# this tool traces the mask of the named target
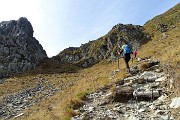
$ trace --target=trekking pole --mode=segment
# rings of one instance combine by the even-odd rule
[[[119,66],[119,54],[118,57],[118,71],[120,69]]]
[[[134,59],[132,56],[132,62],[133,64],[133,59]]]

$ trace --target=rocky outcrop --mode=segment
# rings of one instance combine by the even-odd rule
[[[41,46],[36,38],[33,37],[33,28],[31,24],[27,19],[22,17],[23,18],[19,18],[16,22],[15,20],[8,21],[4,21],[0,23],[0,78],[7,76],[8,74],[15,73],[23,72],[28,71],[35,68],[39,63],[40,61],[46,57],[47,57],[46,53]]]
[[[61,62],[66,63],[74,63],[79,65],[82,67],[87,67],[91,66],[104,59],[112,57],[117,55],[117,51],[123,44],[127,43],[133,50],[135,49],[139,49],[141,45],[142,44],[151,38],[151,37],[143,32],[143,27],[138,25],[134,25],[130,24],[126,25],[120,24],[118,24],[114,26],[110,32],[104,36],[98,39],[93,41],[89,41],[88,43],[84,44],[83,44],[79,47],[71,47],[64,50],[60,52],[57,56],[53,57],[53,59],[55,59]]]
[[[180,11],[179,13],[180,7],[180,3],[179,3],[176,5],[175,6],[164,13],[155,17],[152,19],[148,21],[144,24],[145,31],[151,35],[151,36],[155,36],[161,33],[165,33],[170,31],[174,29],[178,29],[179,24],[180,20]]]
[[[123,79],[123,84],[119,81],[108,87],[101,88],[92,93],[86,95],[86,100],[82,102],[86,103],[78,108],[75,108],[74,111],[78,113],[77,115],[72,117],[71,120],[79,120],[83,119],[85,120],[94,119],[99,120],[103,119],[112,120],[152,120],[150,119],[157,120],[175,120],[174,115],[170,112],[171,110],[169,107],[169,98],[170,92],[171,90],[169,89],[170,85],[165,86],[165,83],[170,80],[164,72],[158,72],[161,68],[160,64],[155,65],[150,67],[152,69],[146,69],[146,71],[137,73]],[[149,82],[146,80],[152,79],[152,78],[156,78],[154,82]],[[139,80],[142,80],[142,78],[144,82],[139,83]],[[113,70],[113,73],[117,74],[117,72]],[[110,86],[114,86],[112,90]],[[175,106],[180,107],[177,104],[173,106]],[[151,63],[154,61],[148,61]],[[175,98],[176,100],[180,98]]]
[[[157,28],[160,32],[167,32],[168,29],[166,24],[162,24],[158,23]]]

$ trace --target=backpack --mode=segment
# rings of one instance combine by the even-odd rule
[[[132,53],[135,55],[138,53],[135,51]]]
[[[123,45],[123,55],[125,55],[127,53],[131,53],[131,51],[128,45]]]

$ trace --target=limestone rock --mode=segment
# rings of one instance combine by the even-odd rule
[[[132,87],[126,86],[125,87],[121,87],[117,88],[115,92],[114,91],[113,100],[115,102],[126,102],[130,99],[133,98],[133,91],[134,91]]]
[[[40,62],[42,60],[46,57],[47,57],[46,53],[41,46],[36,38],[33,37],[33,28],[31,24],[27,19],[27,18],[22,17],[17,20],[18,21],[13,20],[9,21],[4,21],[0,23],[0,70],[0,78],[7,76],[8,74],[15,73],[23,72],[31,70],[35,68]]]
[[[173,98],[171,103],[170,106],[172,108],[176,108],[180,107],[180,97],[177,97]]]
[[[98,38],[97,40],[91,41],[85,44],[83,44],[79,47],[70,47],[61,51],[58,55],[53,57],[53,59],[55,59],[63,63],[73,63],[78,65],[79,66],[84,67],[88,67],[93,65],[99,62],[104,59],[110,59],[113,55],[113,59],[117,58],[118,52],[119,47],[123,45],[123,44],[127,42],[132,49],[136,49],[136,50],[140,48],[142,42],[144,42],[150,39],[150,36],[146,34],[143,32],[143,28],[142,26],[129,24],[125,25],[121,24],[116,24],[112,29],[105,37]]]

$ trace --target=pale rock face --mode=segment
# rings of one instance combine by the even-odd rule
[[[61,51],[58,55],[53,57],[61,62],[66,63],[75,63],[81,66],[82,67],[88,67],[93,65],[101,61],[101,60],[110,58],[112,52],[115,57],[117,57],[117,53],[112,50],[118,46],[119,47],[126,43],[128,43],[132,50],[136,49],[137,51],[140,47],[142,42],[146,41],[150,39],[150,36],[143,32],[143,28],[142,26],[129,24],[125,25],[121,24],[116,24],[112,29],[107,35],[107,37],[101,37],[94,41],[90,41],[87,43],[83,44],[79,47],[70,47]]]
[[[23,18],[19,18],[16,22],[15,20],[8,21],[4,21],[0,23],[0,78],[7,76],[8,74],[15,73],[23,72],[31,70],[35,68],[40,62],[42,60],[46,57],[47,57],[46,53],[41,46],[36,38],[33,37],[33,28],[31,24],[27,19],[22,17]]]

